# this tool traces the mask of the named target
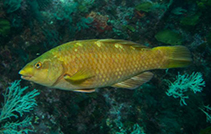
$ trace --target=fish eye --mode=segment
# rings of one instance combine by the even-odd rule
[[[35,64],[35,68],[39,69],[40,68],[42,67],[42,63],[40,62],[39,62]]]

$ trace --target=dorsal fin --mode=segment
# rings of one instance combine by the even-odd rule
[[[118,44],[126,46],[131,46],[135,48],[149,48],[147,46],[141,45],[137,43],[130,41],[118,39],[102,39],[97,41],[104,43],[105,44],[112,44],[110,45]]]
[[[112,87],[123,88],[130,89],[134,89],[149,81],[153,76],[153,73],[149,72],[144,72],[136,76],[132,77],[129,79],[119,83],[117,83],[113,85],[112,86]]]

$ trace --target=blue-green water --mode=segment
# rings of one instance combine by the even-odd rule
[[[211,42],[211,0],[104,0],[0,0],[0,71],[1,75],[0,80],[0,101],[2,104],[0,108],[0,133],[11,134],[21,133],[54,134],[211,134],[211,129],[210,125],[211,121],[210,93]],[[95,93],[80,93],[49,88],[24,80],[11,84],[13,81],[22,79],[18,73],[24,65],[50,49],[66,42],[77,40],[92,39],[106,39],[108,38],[130,40],[144,45],[148,47],[181,45],[186,47],[190,50],[193,61],[188,67],[163,70],[152,70],[154,76],[151,81],[134,90],[120,89],[109,87],[99,88]]]

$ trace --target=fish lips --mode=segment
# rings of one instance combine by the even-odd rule
[[[27,75],[21,75],[21,78],[27,80],[28,80],[33,76]]]
[[[32,75],[25,74],[23,70],[20,70],[19,73],[20,74],[22,79],[29,80],[31,79]]]

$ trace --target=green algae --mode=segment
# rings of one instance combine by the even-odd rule
[[[7,36],[9,34],[10,30],[10,22],[4,19],[0,19],[0,35],[5,36]]]
[[[140,4],[139,4],[134,8],[139,11],[143,11],[147,12],[151,11],[153,4],[149,2],[144,2]]]
[[[173,31],[166,29],[164,30],[163,30],[159,32],[155,35],[155,38],[159,41],[166,44],[177,45],[181,45],[182,41],[182,36],[179,34]]]

